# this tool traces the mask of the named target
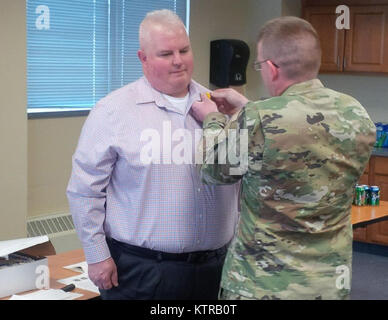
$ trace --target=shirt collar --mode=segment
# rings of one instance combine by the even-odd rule
[[[155,103],[158,107],[162,107],[172,111],[177,112],[172,107],[169,101],[165,99],[161,93],[157,90],[153,88],[145,76],[142,76],[141,81],[141,85],[143,86],[142,90],[138,90],[135,101],[136,101],[136,104]],[[189,84],[189,99],[188,103],[192,104],[193,101],[200,99],[200,92],[198,89],[197,83],[192,79]]]
[[[313,90],[324,87],[320,80],[316,78],[311,80],[310,80],[299,83],[294,84],[287,88],[281,95],[295,95],[299,94],[306,93]]]

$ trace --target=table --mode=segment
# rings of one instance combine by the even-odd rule
[[[47,256],[48,260],[48,264],[50,272],[50,288],[55,289],[61,288],[65,285],[56,281],[58,280],[78,275],[80,274],[71,270],[65,269],[62,267],[85,261],[84,253],[82,249],[74,250],[58,254],[57,255]],[[95,298],[100,295],[97,293],[76,288],[71,292],[83,294],[83,296],[75,300],[87,300]]]
[[[378,206],[352,206],[351,213],[352,225],[354,226],[361,223],[372,223],[377,221],[378,220],[388,219],[388,201],[380,201],[380,205]]]
[[[56,281],[58,280],[74,276],[79,275],[79,273],[68,269],[65,269],[62,267],[85,261],[84,253],[82,249],[78,249],[54,255],[47,255],[49,269],[50,273],[50,289],[58,289],[64,287],[65,285]],[[84,295],[74,300],[88,300],[93,299],[99,297],[99,294],[94,292],[76,288],[70,292],[77,293]],[[25,292],[17,293],[18,294],[24,294],[34,292],[35,290]],[[0,298],[0,300],[8,300],[11,296]]]

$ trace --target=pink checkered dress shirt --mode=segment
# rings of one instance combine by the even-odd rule
[[[91,111],[84,124],[77,147],[72,159],[73,168],[67,191],[68,200],[78,236],[82,243],[88,264],[102,261],[110,257],[110,253],[105,238],[110,237],[129,244],[166,252],[179,253],[220,248],[231,240],[234,234],[238,218],[237,201],[239,185],[214,186],[206,185],[201,182],[194,163],[196,144],[201,133],[201,125],[195,121],[188,110],[183,114],[177,112],[159,92],[151,87],[146,78],[142,78],[115,91],[99,101]],[[196,100],[200,100],[199,93],[208,90],[192,80],[189,87],[189,106]]]

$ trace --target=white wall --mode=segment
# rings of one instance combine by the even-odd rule
[[[218,39],[237,39],[245,41],[250,46],[250,57],[247,70],[247,82],[245,90],[248,98],[252,100],[256,100],[261,97],[268,95],[261,81],[260,74],[254,71],[252,67],[252,63],[256,58],[256,39],[259,29],[265,22],[282,14],[282,0],[276,0],[269,1],[261,0],[243,0],[239,1],[233,0],[191,0],[190,29],[190,37],[193,49],[195,60],[194,79],[209,87],[210,49],[210,41]]]
[[[22,237],[26,236],[26,227],[25,222],[27,211],[27,133],[26,100],[26,39],[25,0],[0,0],[0,41],[1,45],[0,56],[0,173],[0,240]]]
[[[247,42],[246,24],[245,20],[248,15],[248,9],[246,5],[250,0],[239,1],[231,0],[192,0],[190,11],[190,37],[194,55],[194,71],[193,78],[209,88],[210,49],[210,41],[218,39],[239,39]]]
[[[356,98],[365,108],[374,122],[388,122],[388,75],[378,75],[356,74],[320,74],[319,78],[324,85],[337,91],[346,93]]]
[[[252,0],[247,3],[248,7],[247,9],[249,13],[248,19],[245,27],[248,33],[249,44],[252,49],[251,51],[252,57],[252,63],[256,58],[257,53],[256,46],[256,40],[260,29],[268,20],[282,16],[282,0],[274,0],[270,1],[260,0],[258,1]],[[253,70],[251,62],[248,66],[248,70],[247,97],[251,100],[257,100],[263,97],[270,97],[261,79],[260,73]]]

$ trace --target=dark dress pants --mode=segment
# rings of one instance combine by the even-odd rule
[[[117,266],[119,286],[108,290],[100,290],[102,299],[111,300],[186,300],[217,300],[223,264],[226,256],[227,246],[222,247],[218,250],[188,254],[170,254],[133,246],[111,239],[106,239],[110,249],[111,255]]]

